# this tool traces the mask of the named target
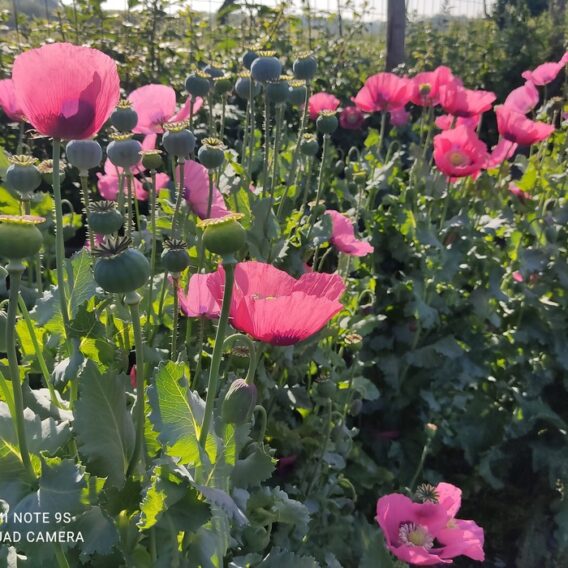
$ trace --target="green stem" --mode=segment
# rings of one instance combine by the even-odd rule
[[[310,217],[310,225],[307,237],[308,242],[311,235],[316,218],[316,213],[321,197],[321,191],[322,191],[325,174],[325,168],[329,146],[331,136],[328,134],[324,134],[323,141],[323,147],[319,174],[317,191],[315,204],[312,210],[312,213]]]
[[[229,349],[235,342],[240,341],[244,343],[249,348],[249,365],[246,377],[247,384],[253,384],[257,363],[257,351],[254,343],[249,336],[239,333],[235,333],[224,340],[223,351]]]
[[[309,114],[308,104],[311,92],[311,87],[309,83],[306,84],[306,94],[301,122],[296,144],[293,155],[286,186],[290,186],[293,180],[296,180],[296,169],[299,152],[304,132],[306,127]]]
[[[265,90],[265,126],[264,148],[263,171],[263,182],[262,197],[264,198],[266,195],[266,191],[268,183],[268,170],[269,156],[270,142],[269,138],[270,124],[270,104]]]
[[[176,362],[177,358],[177,339],[178,331],[179,309],[179,300],[178,296],[179,286],[179,274],[172,274],[173,284],[173,325],[172,329],[171,352],[171,360]]]
[[[180,224],[180,215],[181,205],[184,193],[184,169],[185,159],[182,157],[178,157],[179,183],[179,188],[177,194],[175,207],[172,226],[172,236],[176,237],[179,224]]]
[[[87,172],[82,171],[80,174],[80,180],[83,197],[85,208],[85,214],[87,217],[89,212],[90,206],[90,202],[88,184]],[[93,252],[95,247],[94,235],[89,226],[87,229],[90,247],[90,251]]]
[[[144,460],[144,455],[142,451],[144,440],[145,402],[145,372],[144,357],[141,326],[140,322],[139,305],[141,298],[139,294],[135,292],[129,292],[125,298],[125,302],[129,305],[134,334],[136,358],[136,371],[137,393],[135,407],[133,411],[136,419],[136,436],[135,445],[131,460],[128,467],[127,476],[131,475],[140,458]]]
[[[6,334],[9,368],[12,385],[15,415],[13,417],[15,424],[17,437],[22,463],[30,480],[35,480],[35,475],[29,454],[25,430],[23,396],[20,378],[19,368],[16,350],[16,336],[15,332],[19,293],[22,274],[26,268],[18,261],[10,261],[7,267],[10,278],[10,284]]]
[[[252,173],[253,157],[255,145],[255,122],[254,95],[254,81],[251,76],[250,81],[249,101],[250,107],[250,131],[248,143],[249,145],[249,150],[247,170],[247,186],[252,182]]]
[[[208,203],[207,212],[207,216],[208,220],[211,216],[211,213],[213,197],[213,179],[212,174],[209,170],[208,172],[209,184]]]
[[[55,249],[56,257],[57,287],[61,312],[64,326],[64,334],[66,342],[69,336],[70,322],[66,296],[65,270],[64,266],[65,262],[65,253],[63,229],[63,223],[62,202],[60,182],[60,139],[53,139],[53,173],[52,177],[53,183],[55,213],[56,229],[56,238]]]
[[[381,115],[381,123],[379,135],[378,149],[378,153],[379,159],[382,155],[382,148],[384,141],[384,137],[386,129],[387,115],[387,114],[384,110]]]
[[[156,220],[156,170],[151,170],[152,188],[151,186],[150,201],[151,233],[152,233],[150,265],[151,267],[151,276],[149,280],[149,287],[147,299],[147,309],[146,332],[148,333],[151,317],[154,313],[153,306],[153,287],[154,281],[153,277],[155,272],[156,265],[157,247]]]
[[[286,106],[282,104],[278,106],[273,150],[273,164],[272,176],[270,180],[270,191],[271,207],[274,200],[274,191],[277,184],[278,168],[278,155],[279,151],[281,134],[282,130],[283,114],[285,107]]]
[[[308,163],[306,177],[306,184],[304,190],[301,207],[300,206],[300,211],[303,211],[307,203],[307,202],[311,188],[311,184],[313,171],[314,157],[308,158]]]
[[[204,416],[199,439],[201,445],[204,449],[212,419],[214,404],[216,395],[218,380],[219,369],[223,352],[223,345],[228,321],[233,289],[235,262],[233,259],[223,259],[223,265],[225,272],[225,281],[223,301],[219,322],[217,329],[214,348],[210,368]]]
[[[132,229],[134,222],[133,216],[132,199],[132,174],[130,171],[126,174],[127,176],[127,221],[126,234],[130,239],[132,235]]]

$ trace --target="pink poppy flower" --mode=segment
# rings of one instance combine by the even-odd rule
[[[531,81],[538,86],[543,86],[548,84],[555,80],[565,64],[564,56],[559,62],[549,62],[542,64],[533,70],[532,71],[528,70],[522,73],[522,77],[527,81]]]
[[[435,119],[435,123],[436,127],[442,130],[448,130],[453,127],[466,126],[473,130],[477,129],[480,123],[481,115],[474,115],[470,117],[455,117],[451,115],[448,114],[439,116]]]
[[[209,171],[201,164],[192,160],[186,160],[184,166],[184,176],[185,200],[194,212],[202,219],[207,218],[208,203],[209,197]],[[217,187],[213,185],[213,197],[210,218],[219,218],[227,215],[229,211],[226,206],[223,196]]]
[[[180,307],[184,314],[188,317],[204,317],[210,319],[218,318],[220,313],[220,307],[216,299],[209,289],[208,284],[209,274],[193,274],[190,279],[187,294],[181,287],[178,291],[178,295]]]
[[[434,137],[434,159],[437,167],[453,181],[458,178],[469,176],[477,176],[484,167],[488,157],[486,146],[477,136],[474,131],[464,125],[457,128],[445,131]]]
[[[321,112],[325,110],[334,111],[339,107],[340,101],[334,96],[328,93],[321,92],[310,96],[308,103],[308,107],[309,115],[312,120],[316,120]]]
[[[405,126],[409,121],[410,117],[410,113],[404,108],[399,108],[401,109],[396,109],[390,112],[390,119],[393,126],[400,127]]]
[[[393,73],[383,72],[369,77],[366,81],[364,85],[353,100],[357,107],[364,112],[390,111],[402,108],[409,102],[412,89],[411,81],[405,77],[399,77]]]
[[[513,195],[519,199],[523,203],[533,199],[531,195],[527,192],[522,189],[517,185],[513,182],[509,182],[508,191]]]
[[[509,141],[501,137],[498,144],[493,147],[487,161],[485,168],[488,169],[492,169],[498,167],[506,160],[512,157],[518,147],[518,144]]]
[[[54,43],[24,52],[15,59],[12,76],[18,101],[26,118],[39,133],[58,139],[88,139],[99,131],[114,109],[119,99],[119,79],[115,62],[109,57],[98,50],[65,43]]]
[[[439,104],[439,91],[442,86],[452,82],[455,79],[450,69],[444,66],[440,66],[436,70],[429,72],[425,72],[419,73],[411,79],[412,88],[410,98],[411,102],[419,106],[435,106]]]
[[[163,124],[167,122],[175,122],[187,119],[190,113],[191,97],[188,98],[182,108],[178,110],[176,103],[176,93],[172,87],[159,84],[148,84],[137,89],[130,93],[128,99],[131,103],[138,116],[138,122],[133,132],[146,135],[147,143],[147,149],[155,149],[157,134],[163,133]],[[193,113],[199,112],[203,104],[203,100],[198,96],[193,103]]]
[[[365,118],[363,114],[360,109],[355,106],[348,106],[341,111],[339,118],[339,122],[341,127],[348,130],[359,130],[362,126],[364,122]]]
[[[339,251],[349,255],[361,257],[374,252],[374,247],[367,242],[360,240],[355,237],[353,224],[348,217],[335,210],[326,210],[326,214],[330,217],[332,224],[332,235],[330,241],[333,246]]]
[[[458,117],[471,117],[475,115],[479,115],[486,111],[491,109],[492,105],[496,98],[495,93],[481,90],[474,90],[468,89],[462,86],[459,81],[455,80],[454,81],[442,86],[439,93],[441,105],[445,112]]]
[[[278,346],[292,345],[306,339],[321,330],[343,307],[339,300],[345,289],[345,285],[339,276],[319,273],[307,273],[296,279],[271,265],[253,261],[238,263],[235,269],[235,282],[230,312],[231,323],[234,328],[251,336],[256,340]],[[221,305],[225,276],[221,265],[217,271],[209,276],[208,284],[211,292]]]
[[[521,272],[519,271],[515,271],[512,275],[513,279],[518,283],[520,283],[524,282],[524,278]]]
[[[5,79],[0,81],[0,107],[10,120],[19,122],[24,121],[24,117],[23,112],[19,103],[17,100],[14,84],[12,79]]]
[[[408,563],[421,566],[452,563],[451,559],[457,556],[464,555],[475,560],[484,561],[483,547],[484,537],[483,529],[473,522],[454,518],[461,505],[461,491],[451,484],[439,483],[435,490],[438,502],[413,503],[407,496],[394,493],[378,499],[376,519],[385,537],[387,547],[399,559]],[[435,540],[440,546],[435,547]]]
[[[539,101],[539,94],[537,89],[532,81],[527,81],[524,85],[512,91],[507,97],[503,105],[511,110],[525,115],[536,107]]]
[[[517,144],[529,146],[542,141],[549,137],[555,130],[554,126],[541,122],[532,121],[523,114],[513,111],[504,105],[500,105],[495,109],[499,134],[504,138]]]

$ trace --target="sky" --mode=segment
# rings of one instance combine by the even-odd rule
[[[474,16],[483,14],[483,0],[452,0],[452,15],[463,15]],[[407,0],[407,7],[410,12],[417,11],[419,15],[424,16],[434,15],[439,12],[444,0]],[[215,8],[220,5],[222,0],[192,0],[189,2],[193,8],[199,11],[208,11]],[[336,10],[337,0],[311,0],[312,7],[317,10]],[[386,8],[387,0],[370,0],[371,10],[372,13],[383,17],[386,13]],[[127,0],[107,0],[102,6],[109,9],[124,9]],[[259,0],[259,3],[270,5],[278,4],[277,0]],[[364,0],[351,0],[356,4],[362,4]],[[487,0],[488,9],[492,3],[496,0]],[[296,5],[300,5],[301,0],[295,0]]]

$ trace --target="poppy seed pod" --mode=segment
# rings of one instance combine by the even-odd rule
[[[302,139],[300,143],[300,151],[303,155],[308,156],[314,156],[318,153],[319,149],[319,144],[317,138],[312,134],[305,134]]]
[[[119,134],[111,136],[112,141],[107,148],[107,155],[113,165],[126,169],[130,168],[138,163],[140,159],[140,153],[142,149],[140,142],[131,138],[131,135],[127,134]]]
[[[253,93],[253,97],[259,95],[262,88],[260,84],[252,81],[250,73],[241,73],[235,84],[235,92],[241,99],[248,100],[250,99],[251,91],[251,82],[253,82],[253,87],[252,86]]]
[[[109,201],[98,201],[90,204],[89,211],[87,217],[89,229],[96,234],[109,235],[117,232],[121,227],[123,223],[123,217],[117,208],[115,202]]]
[[[304,53],[299,55],[293,64],[293,70],[294,76],[298,79],[307,80],[311,80],[315,76],[317,69],[317,62],[315,58],[312,54]]]
[[[232,90],[233,85],[232,81],[229,75],[224,75],[220,77],[215,77],[213,80],[214,88],[214,92],[219,95],[223,95],[228,93]]]
[[[294,80],[289,82],[289,102],[293,105],[298,106],[302,105],[306,103],[307,88],[305,82],[301,80]]]
[[[6,169],[5,180],[8,189],[21,195],[30,194],[42,183],[42,177],[40,171],[36,166],[37,160],[28,156],[18,155],[10,157],[10,166]]]
[[[188,123],[186,122],[179,122],[175,123],[168,123],[164,125],[165,134],[163,135],[162,144],[168,153],[177,157],[186,158],[194,151],[196,142],[195,136],[191,131],[187,129]]]
[[[208,74],[201,71],[197,71],[187,76],[185,83],[185,87],[188,93],[193,97],[206,97],[208,94],[211,87],[210,78]]]
[[[247,69],[250,70],[251,66],[254,61],[258,56],[257,51],[254,47],[247,49],[247,51],[243,54],[242,59],[243,66]]]
[[[66,153],[67,161],[81,172],[85,172],[91,169],[99,166],[102,160],[103,153],[100,145],[96,140],[71,140],[66,146]]]
[[[138,116],[136,112],[132,107],[132,103],[127,100],[121,100],[113,112],[110,117],[111,124],[119,131],[123,132],[132,131],[136,126],[138,122]]]
[[[223,77],[224,73],[224,71],[220,68],[212,64],[208,64],[203,70],[209,77],[214,78],[212,79]]]
[[[145,168],[151,171],[155,171],[159,169],[162,165],[163,161],[161,157],[161,150],[146,150],[141,152],[142,163]]]
[[[20,260],[34,255],[40,250],[43,243],[43,235],[37,226],[45,222],[45,218],[28,215],[24,216],[0,215],[0,255],[11,260]]]
[[[180,240],[173,239],[169,240],[166,240],[164,244],[164,249],[161,255],[161,260],[164,267],[168,272],[173,274],[180,273],[188,267],[190,263],[190,258],[187,249],[187,244]]]
[[[222,403],[222,413],[223,419],[226,423],[243,424],[249,420],[256,404],[257,396],[257,390],[254,384],[249,384],[243,379],[236,379],[229,388]]]
[[[280,78],[279,80],[271,82],[266,83],[265,86],[266,96],[268,101],[274,104],[281,104],[287,101],[289,94],[289,86],[287,81]]]
[[[37,168],[40,173],[42,177],[43,181],[49,185],[53,185],[53,160],[44,160],[38,164]],[[61,184],[65,178],[65,163],[61,160],[59,166],[59,178]]]
[[[316,123],[316,127],[319,132],[323,134],[332,134],[338,127],[338,119],[335,111],[321,111],[317,119]]]
[[[202,145],[198,152],[199,161],[208,169],[214,169],[220,167],[224,161],[224,147],[221,141],[215,138],[206,138],[202,140]]]
[[[254,80],[262,82],[277,81],[282,73],[282,66],[279,60],[275,56],[275,52],[266,51],[264,52],[259,52],[258,57],[253,62],[251,66],[251,75]]]
[[[130,247],[130,239],[123,237],[114,238],[110,237],[92,251],[97,260],[94,269],[94,278],[98,285],[106,291],[112,293],[126,293],[135,291],[146,283],[150,275],[150,263],[140,251]]]
[[[246,239],[246,231],[238,221],[244,216],[241,214],[231,213],[223,217],[206,219],[199,222],[197,225],[204,229],[203,238],[203,243],[206,249],[211,252],[223,256],[229,255],[238,251],[245,245]]]

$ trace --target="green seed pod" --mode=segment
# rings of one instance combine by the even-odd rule
[[[272,81],[265,84],[266,96],[268,101],[274,104],[282,104],[288,100],[289,94],[289,85],[287,80],[281,78],[276,81]]]
[[[215,77],[213,80],[214,88],[214,92],[219,95],[223,95],[229,93],[233,87],[233,83],[232,78],[228,75],[224,74],[219,77]]]
[[[305,81],[299,80],[289,81],[289,101],[292,105],[299,106],[305,104],[306,100],[307,89]]]
[[[42,177],[43,181],[47,184],[51,186],[53,185],[53,160],[43,160],[37,167]],[[64,181],[65,177],[65,163],[62,161],[60,161],[60,167],[59,176],[60,184]]]
[[[118,134],[111,136],[113,141],[107,146],[107,154],[109,159],[113,165],[123,168],[128,169],[137,164],[140,159],[140,153],[142,149],[140,142],[131,138],[131,135],[127,134]]]
[[[238,221],[244,215],[233,213],[220,218],[214,219],[206,219],[199,222],[197,225],[204,229],[203,238],[203,243],[206,249],[211,252],[223,256],[232,254],[240,250],[245,245],[246,239],[246,231]]]
[[[335,111],[321,111],[318,118],[317,117],[316,126],[319,133],[326,134],[332,134],[338,127],[338,120]]]
[[[254,384],[250,385],[243,379],[236,379],[229,388],[222,403],[222,413],[223,419],[226,423],[243,424],[249,420],[256,404],[257,396],[257,390]]]
[[[42,181],[42,177],[40,172],[36,166],[37,160],[32,157],[20,155],[10,157],[10,166],[6,169],[5,179],[6,185],[9,190],[20,196],[30,194],[39,187]]]
[[[311,80],[315,75],[317,71],[317,61],[314,56],[310,53],[300,53],[293,64],[293,70],[294,76],[298,79],[307,80]]]
[[[135,291],[146,283],[150,275],[150,264],[146,258],[139,250],[130,248],[130,239],[124,237],[109,238],[92,252],[97,258],[94,270],[94,277],[97,284],[107,292],[116,293],[126,293]]]
[[[168,272],[175,274],[180,273],[188,267],[190,263],[190,258],[187,249],[187,244],[180,240],[175,239],[165,240],[164,247],[165,247],[161,255],[161,260],[164,267]]]
[[[243,65],[246,69],[250,70],[251,66],[254,61],[258,56],[256,51],[257,51],[255,47],[251,47],[243,54],[242,61]]]
[[[81,172],[98,167],[102,160],[103,153],[100,144],[94,140],[71,140],[66,147],[66,153],[67,161]]]
[[[251,91],[251,82],[253,83],[252,90],[252,94],[255,98],[261,91],[261,87],[260,83],[253,81],[251,77],[249,72],[244,72],[239,74],[239,77],[236,82],[234,87],[236,93],[241,99],[248,100],[250,99]]]
[[[123,217],[117,208],[115,202],[109,201],[99,201],[91,203],[87,217],[89,228],[93,233],[105,235],[110,235],[117,232],[122,227],[123,221]]]
[[[275,57],[275,53],[270,51],[261,51],[251,65],[251,75],[255,81],[266,82],[278,80],[282,72],[282,65],[279,60]]]
[[[202,145],[198,152],[198,160],[208,169],[215,169],[219,167],[223,164],[225,156],[224,155],[224,145],[219,139],[213,138],[206,138],[202,140]]]
[[[318,153],[319,149],[319,144],[317,139],[315,135],[311,134],[304,134],[302,139],[300,143],[300,151],[303,155],[313,157]]]
[[[37,226],[46,221],[44,218],[30,215],[24,216],[0,215],[0,255],[11,260],[20,260],[34,255],[40,250],[43,243],[43,235]]]
[[[125,132],[132,131],[136,126],[138,122],[138,116],[136,112],[132,107],[132,103],[127,100],[121,100],[111,115],[110,120],[111,124],[120,132]]]
[[[179,158],[187,158],[194,151],[196,142],[195,136],[191,131],[187,129],[188,123],[184,121],[185,122],[171,123],[164,124],[165,133],[162,138],[162,144],[168,153]]]
[[[145,168],[151,171],[153,170],[156,171],[162,166],[163,162],[161,155],[161,150],[143,150],[140,154],[142,159],[142,163]]]
[[[193,97],[206,97],[208,94],[211,86],[209,74],[201,71],[196,71],[188,76],[185,82],[185,86],[188,93]]]

